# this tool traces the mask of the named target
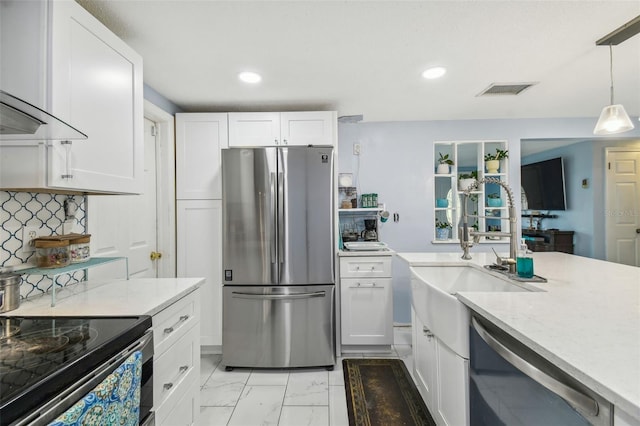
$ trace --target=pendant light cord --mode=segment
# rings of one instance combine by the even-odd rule
[[[613,73],[613,63],[612,46],[613,45],[609,44],[610,52],[610,80],[611,84],[610,89],[610,105],[614,105],[614,94]]]

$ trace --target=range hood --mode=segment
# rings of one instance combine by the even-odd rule
[[[16,97],[4,91],[0,90],[0,140],[28,141],[45,140],[68,140],[87,139],[87,135],[59,119],[35,106]]]

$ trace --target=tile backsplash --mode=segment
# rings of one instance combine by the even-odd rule
[[[57,194],[0,191],[0,271],[15,269],[19,269],[26,264],[32,263],[34,253],[23,253],[22,249],[23,237],[23,227],[28,226],[40,227],[40,235],[59,235],[72,232],[81,233],[86,233],[86,196],[72,196]],[[50,277],[38,275],[24,275],[21,287],[21,297],[25,298],[44,293],[51,289],[54,282]],[[55,278],[55,285],[61,287],[82,280],[84,275],[82,271],[78,271],[72,274],[63,274]],[[74,217],[66,221],[65,201],[77,209]]]

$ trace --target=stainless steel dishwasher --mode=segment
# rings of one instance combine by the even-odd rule
[[[612,421],[612,404],[524,345],[487,321],[474,316],[470,329],[470,426],[520,425],[524,426],[533,425],[545,426],[584,425],[610,426]]]

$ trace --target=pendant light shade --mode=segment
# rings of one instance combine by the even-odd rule
[[[612,45],[609,43],[610,53],[610,75],[611,79],[610,96],[610,105],[604,107],[597,122],[593,132],[596,135],[607,135],[620,133],[632,130],[634,127],[622,104],[614,104],[613,68]]]
[[[633,129],[634,126],[625,110],[623,105],[618,104],[614,105],[610,105],[603,108],[593,133],[596,135],[604,135],[615,134],[625,132]]]

